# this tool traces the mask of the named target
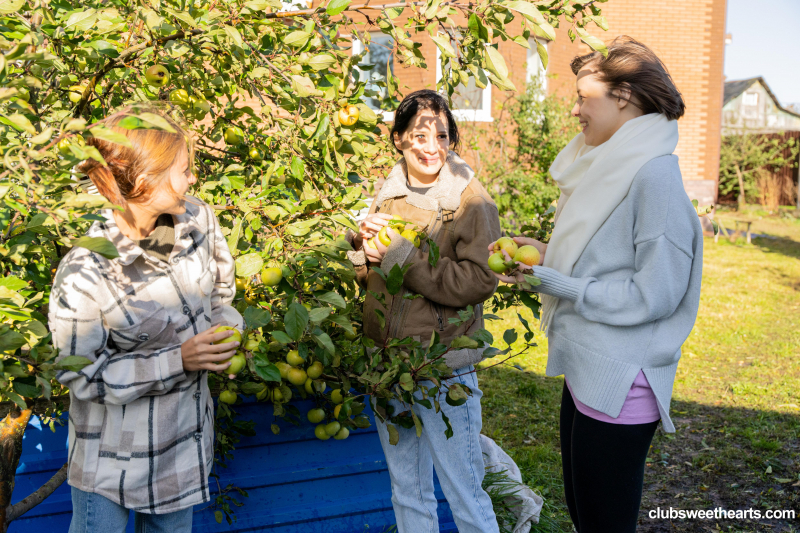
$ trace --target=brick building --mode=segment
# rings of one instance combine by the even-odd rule
[[[607,33],[592,25],[590,32],[607,42],[619,35],[628,35],[650,46],[666,65],[683,95],[687,106],[686,115],[679,121],[680,141],[677,150],[686,188],[690,197],[705,205],[716,201],[721,119],[724,84],[723,68],[726,6],[726,0],[611,0],[600,5],[609,25]],[[558,29],[556,42],[547,43],[550,59],[547,71],[547,91],[571,97],[574,93],[574,77],[569,66],[572,57],[589,52],[588,47],[579,42],[571,43],[567,35],[567,24]],[[509,95],[492,86],[481,91],[471,84],[456,103],[458,119],[479,123],[492,121],[499,116],[502,103]],[[422,51],[429,66],[428,70],[403,68],[395,64],[393,70],[404,93],[423,88],[435,88],[439,74],[437,48],[427,35],[418,35],[413,38],[422,43]],[[519,90],[524,89],[527,80],[542,67],[533,45],[530,51],[512,42],[501,42],[499,48],[507,63],[511,80]],[[385,71],[391,43],[379,32],[368,51],[374,58],[367,58],[367,62],[381,65],[369,74],[378,77]],[[364,49],[357,41],[354,46],[356,53]],[[464,20],[455,22],[467,26]],[[385,118],[391,121],[391,113]]]

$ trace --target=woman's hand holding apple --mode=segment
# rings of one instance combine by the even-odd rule
[[[533,266],[520,261],[514,261],[517,266],[515,274],[511,276],[502,273],[494,272],[495,277],[506,283],[513,284],[525,282],[524,275],[530,273],[527,271],[532,271]],[[535,239],[524,237],[513,237],[513,240],[520,248],[524,246],[533,246],[539,253],[539,260],[537,265],[543,265],[544,255],[548,246]],[[507,265],[513,259],[505,247],[496,246],[497,240],[488,245],[489,252],[496,253],[502,253]],[[511,247],[516,249],[512,243]],[[509,239],[503,238],[507,241]]]
[[[544,259],[547,248],[547,245],[535,239],[524,237],[513,237],[513,239],[520,247],[527,245],[533,246],[540,252],[540,256],[539,267],[543,264]]]
[[[360,222],[359,231],[354,240],[354,248],[358,249],[362,247],[367,248],[366,244],[369,239],[376,237],[382,228],[388,225],[388,222],[394,217],[387,213],[373,213],[368,215],[365,219]]]
[[[388,250],[389,245],[382,242],[380,238],[376,235],[373,239],[372,237],[371,243],[376,247],[373,248],[368,241],[363,247],[368,261],[372,263],[381,263],[383,258]],[[387,226],[386,231],[386,235],[389,237],[390,241],[400,235],[400,234]]]

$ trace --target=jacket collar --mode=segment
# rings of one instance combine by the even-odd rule
[[[130,265],[140,256],[145,254],[144,250],[128,237],[123,234],[117,225],[111,209],[101,210],[100,214],[106,221],[96,221],[87,232],[87,236],[94,237],[104,237],[114,244],[119,254],[115,260],[122,265]],[[186,210],[182,215],[173,215],[175,235],[175,247],[171,255],[175,254],[176,250],[180,251],[184,246],[180,241],[189,238],[192,231],[196,226],[195,221],[200,208],[189,201],[185,202]],[[152,261],[158,261],[154,257]]]
[[[409,190],[407,183],[407,164],[404,158],[400,159],[389,174],[375,199],[379,206],[383,201],[394,198],[405,197],[408,204],[423,210],[436,211],[440,208],[450,211],[456,211],[460,205],[462,194],[474,176],[474,172],[460,156],[451,150],[439,174],[439,179],[427,194],[423,195]]]

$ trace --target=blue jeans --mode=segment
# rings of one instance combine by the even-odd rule
[[[73,513],[69,533],[124,533],[128,522],[129,510],[105,497],[95,493],[85,492],[71,486]],[[192,519],[193,507],[166,514],[151,514],[135,513],[135,533],[190,533],[192,529]]]
[[[449,419],[455,435],[448,440],[444,434],[446,427],[441,417],[436,411],[416,404],[412,408],[423,424],[422,436],[417,438],[415,428],[407,429],[396,426],[400,435],[399,444],[390,446],[387,426],[380,422],[376,423],[379,436],[386,458],[392,486],[392,501],[399,533],[438,533],[437,501],[434,494],[433,473],[434,467],[460,533],[498,533],[498,526],[490,498],[482,488],[485,469],[479,438],[482,425],[480,400],[482,396],[475,373],[466,374],[474,369],[470,366],[456,370],[453,374],[464,374],[454,379],[468,386],[473,393],[466,403],[457,407],[449,406],[442,395],[440,401],[442,410]],[[407,409],[401,402],[391,401],[397,414]]]

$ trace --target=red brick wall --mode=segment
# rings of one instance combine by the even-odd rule
[[[608,42],[618,35],[627,35],[641,41],[654,50],[668,68],[687,105],[686,115],[679,120],[680,140],[677,151],[685,185],[690,196],[707,205],[715,200],[717,187],[721,120],[724,78],[723,71],[726,0],[611,0],[601,6],[609,24],[609,32],[600,32],[594,28],[590,32]],[[557,76],[550,81],[549,90],[570,95],[574,94],[574,77],[568,65],[574,56],[590,51],[584,44],[569,43],[565,26],[559,29],[556,42],[551,44],[551,62],[548,72]]]
[[[641,41],[653,49],[667,66],[688,107],[685,116],[679,121],[680,141],[677,149],[687,193],[707,205],[716,199],[721,119],[724,80],[723,71],[726,0],[611,0],[600,5],[611,29],[605,33],[592,25],[590,32],[608,42],[618,35],[628,35]],[[574,77],[568,65],[574,56],[588,52],[589,48],[579,42],[571,43],[567,35],[567,24],[562,22],[555,42],[549,43],[548,90],[571,98],[574,94]],[[421,43],[428,69],[402,68],[397,62],[394,69],[403,93],[423,88],[436,88],[436,47],[425,33],[411,37]],[[499,49],[506,60],[512,81],[520,91],[525,88],[527,50],[511,42],[501,42]],[[500,117],[502,104],[510,95],[492,87],[492,117]],[[476,132],[493,130],[489,125],[474,124],[469,127]],[[394,0],[376,0],[373,4],[383,4]],[[405,23],[405,16],[397,18],[397,25]],[[465,21],[456,19],[456,25],[465,26]],[[477,164],[470,155],[466,154],[470,163]],[[355,15],[355,20],[364,21],[363,17]],[[366,27],[358,24],[359,32]]]

